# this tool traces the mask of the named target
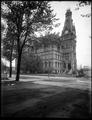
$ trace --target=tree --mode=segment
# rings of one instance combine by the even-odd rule
[[[3,23],[1,21],[1,32],[2,36],[5,29],[5,27]]]
[[[91,1],[78,1],[78,4],[75,6],[78,6],[74,9],[77,10],[78,10],[82,8],[82,7],[91,6]],[[82,17],[91,17],[91,12],[86,14],[81,14]]]
[[[6,69],[6,67],[2,61],[1,59],[1,73],[3,73]]]
[[[7,20],[7,22],[11,22],[11,26],[14,26],[15,30],[17,47],[17,70],[16,81],[19,81],[20,70],[21,58],[22,52],[25,45],[27,41],[31,40],[31,35],[35,32],[40,30],[44,30],[44,28],[47,29],[51,29],[52,24],[53,26],[53,21],[57,20],[56,18],[55,20],[55,15],[53,15],[51,8],[48,1],[5,1],[2,3],[2,7],[5,3],[7,10],[1,9],[2,10],[2,14],[3,18]]]
[[[91,1],[79,1],[79,6],[81,7],[82,6],[91,5]]]
[[[42,62],[40,58],[41,57],[35,56],[37,55],[30,53],[32,54],[22,54],[21,65],[21,70],[25,73],[29,72],[32,73],[42,73],[43,72],[42,69]]]
[[[3,23],[1,21],[1,54],[3,51],[3,33],[5,29],[5,27]],[[2,53],[1,56],[2,58]]]
[[[3,40],[3,57],[7,58],[6,59],[10,61],[10,68],[9,73],[9,77],[12,77],[12,59],[13,61],[16,56],[16,49],[15,51],[16,45],[13,43],[15,43],[16,35],[15,36],[13,25],[12,27],[10,23],[8,23],[8,26],[6,35]]]
[[[35,48],[40,48],[43,44],[44,46],[45,47],[51,44],[51,45],[55,44],[55,45],[59,46],[61,42],[60,39],[59,33],[54,33],[56,32],[52,33],[47,33],[43,36],[42,36],[37,39],[41,42],[37,43],[39,42],[35,42]]]

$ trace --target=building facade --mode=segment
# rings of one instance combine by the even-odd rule
[[[62,73],[62,66],[63,68],[62,63],[62,49],[57,47],[55,44],[51,44],[53,45],[49,45],[46,47],[42,47],[41,49],[37,50],[37,55],[42,59],[43,65],[43,70],[44,72],[57,73]]]
[[[43,64],[43,70],[44,72],[57,73],[65,73],[70,74],[74,72],[72,71],[76,71],[76,65],[77,67],[76,62],[76,32],[75,27],[73,23],[72,16],[72,12],[68,9],[65,15],[65,21],[64,25],[60,39],[60,44],[58,45],[54,43],[52,44],[48,44],[48,45],[46,48],[43,44],[39,49],[36,50],[35,54],[39,56],[42,60]]]

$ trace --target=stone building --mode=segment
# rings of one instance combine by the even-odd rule
[[[43,46],[41,49],[37,50],[37,55],[40,56],[41,60],[42,58],[43,64],[43,71],[45,72],[58,73],[62,73],[62,66],[63,68],[62,63],[62,52],[61,48],[56,48],[58,47],[54,44],[50,45],[49,45],[46,47],[44,48]]]
[[[74,71],[76,71],[76,65],[77,67],[76,62],[76,32],[75,27],[73,23],[72,17],[72,13],[69,8],[66,12],[65,17],[65,21],[64,25],[60,39],[60,43],[57,45],[54,41],[52,44],[48,44],[48,46],[47,47],[43,45],[38,49],[36,50],[35,54],[39,56],[42,60],[43,64],[43,68],[44,72],[59,73],[65,73],[70,74]]]

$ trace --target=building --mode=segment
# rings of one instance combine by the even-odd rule
[[[62,63],[62,52],[61,48],[56,48],[58,47],[54,44],[50,45],[49,45],[46,47],[42,46],[44,47],[38,50],[37,51],[37,55],[40,56],[41,60],[42,58],[43,64],[43,70],[44,72],[57,73],[62,73],[62,66],[63,68]]]
[[[91,68],[87,67],[89,66],[84,66],[83,69],[83,73],[86,75],[84,76],[91,77]]]
[[[61,43],[63,55],[62,54],[63,58],[63,65],[65,69],[65,72],[72,73],[74,71],[76,71],[76,65],[77,67],[76,62],[76,33],[75,26],[73,24],[72,16],[72,12],[69,10],[71,9],[67,10],[67,11],[65,15],[66,18],[65,19],[64,27],[62,32],[61,39]]]
[[[44,72],[57,73],[62,73],[73,74],[71,73],[76,72],[76,65],[77,67],[76,62],[76,32],[75,27],[73,23],[72,16],[72,12],[68,9],[65,15],[65,21],[61,36],[59,39],[59,44],[55,44],[57,43],[57,41],[55,42],[51,42],[53,43],[49,44],[46,46],[42,44],[39,49],[35,49],[35,54],[39,56],[42,60],[43,64],[43,70]]]

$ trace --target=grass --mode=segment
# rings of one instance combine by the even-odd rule
[[[41,85],[37,84],[33,84],[32,82],[17,82],[13,81],[9,82],[7,81],[3,83],[2,84],[2,109],[3,117],[38,117],[58,117],[62,118],[66,117],[71,118],[90,118],[89,107],[90,107],[89,102],[89,91],[85,90],[81,90],[73,88],[69,88],[57,87]],[[22,105],[21,108],[23,105],[23,109],[20,109],[20,105]],[[31,101],[35,99],[39,101],[33,102],[35,101]],[[24,103],[27,102],[28,106]],[[14,84],[14,86],[10,85],[13,84]],[[28,101],[30,102],[28,103],[27,100]],[[40,87],[43,86],[45,87]],[[14,113],[13,111],[14,109]]]

